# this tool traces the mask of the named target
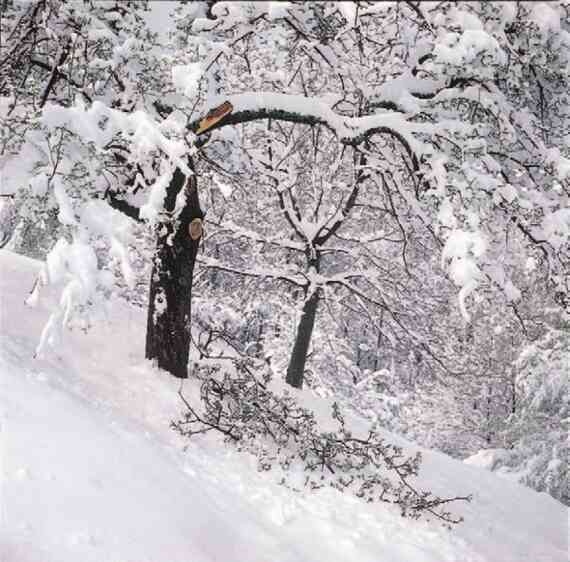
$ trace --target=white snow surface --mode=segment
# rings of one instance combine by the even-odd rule
[[[473,493],[473,502],[450,506],[452,513],[465,516],[465,522],[449,531],[436,521],[402,519],[396,510],[384,504],[369,504],[331,489],[313,493],[297,493],[277,484],[274,473],[257,473],[255,459],[225,447],[216,436],[205,436],[189,442],[168,428],[183,410],[178,394],[179,382],[143,361],[144,313],[117,302],[110,302],[108,321],[85,332],[68,333],[63,347],[38,360],[33,357],[43,325],[56,302],[57,288],[45,287],[35,308],[23,304],[40,269],[40,263],[6,251],[0,251],[0,342],[1,484],[0,557],[1,562],[318,562],[566,562],[568,542],[568,511],[551,497],[500,478],[482,468],[466,465],[439,453],[425,450],[421,486],[447,496]],[[322,409],[321,400],[304,391],[299,395],[303,403]],[[196,401],[199,389],[188,380],[183,389],[189,400]],[[397,436],[386,434],[387,439],[405,445],[410,453],[416,448]]]

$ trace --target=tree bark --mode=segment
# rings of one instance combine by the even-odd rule
[[[181,189],[186,189],[186,204],[174,222],[161,222],[157,231],[157,243],[151,276],[148,313],[145,356],[149,359],[156,360],[159,367],[180,378],[186,378],[191,335],[191,324],[190,320],[193,271],[201,236],[194,240],[190,235],[190,225],[194,219],[202,219],[203,215],[199,203],[196,175],[188,177],[177,168],[167,189],[164,206],[167,212],[174,212],[176,198]],[[189,167],[193,169],[192,162]]]
[[[308,299],[305,302],[302,312],[291,357],[287,371],[286,382],[296,388],[302,388],[304,377],[304,373],[307,356],[315,321],[319,300],[319,290],[315,289]]]

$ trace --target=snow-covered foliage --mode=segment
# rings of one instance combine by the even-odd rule
[[[121,269],[127,285],[133,286],[131,220],[110,208],[103,200],[117,190],[134,165],[121,152],[124,143],[118,138],[133,136],[140,147],[149,147],[150,119],[144,111],[136,111],[153,81],[142,75],[152,76],[156,62],[150,55],[154,42],[141,16],[146,3],[110,4],[105,3],[29,2],[9,2],[2,18],[2,35],[7,38],[2,47],[2,171],[2,192],[18,194],[20,222],[9,246],[29,255],[33,246],[38,257],[48,255],[42,281],[56,283],[65,276],[67,280],[58,313],[49,322],[42,343],[54,340],[57,332],[74,318],[87,314],[94,303],[103,301],[111,288],[115,266]],[[52,224],[54,215],[59,221],[59,229]],[[34,228],[34,237],[30,238],[29,229]]]
[[[474,288],[497,285],[514,304],[521,296],[508,271],[514,260],[504,234],[519,235],[526,240],[529,254],[543,254],[551,269],[550,281],[563,296],[567,290],[564,263],[568,256],[568,226],[565,209],[568,196],[567,102],[567,14],[563,5],[548,6],[548,26],[535,9],[521,3],[514,10],[497,3],[467,3],[455,5],[426,5],[414,10],[410,4],[354,4],[353,22],[339,4],[321,3],[313,6],[292,2],[276,16],[267,4],[243,3],[232,5],[215,3],[207,15],[196,7],[180,9],[178,42],[186,50],[188,62],[204,58],[199,99],[206,108],[228,98],[238,113],[301,114],[331,129],[339,140],[351,144],[366,136],[370,143],[357,150],[367,156],[366,168],[395,181],[390,193],[408,203],[412,215],[427,222],[443,242],[442,264],[459,288],[459,303],[464,316],[470,318],[466,301]],[[409,156],[406,170],[416,176],[414,181],[396,166],[400,153]],[[222,130],[216,141],[233,145],[236,139]],[[267,156],[255,175],[268,175]],[[308,238],[319,224],[306,221]],[[234,161],[240,153],[229,147],[225,152]]]
[[[567,505],[570,501],[568,486],[568,456],[570,452],[568,440],[569,422],[568,378],[570,371],[570,333],[567,325],[549,331],[545,336],[535,343],[526,347],[515,362],[516,374],[515,383],[516,399],[508,423],[502,433],[505,447],[488,452],[483,450],[465,461],[471,464],[477,464],[518,480],[537,490],[548,493]]]
[[[320,428],[313,412],[299,405],[289,391],[276,392],[271,387],[271,373],[267,368],[261,378],[256,372],[260,366],[236,358],[236,360],[201,369],[196,375],[201,379],[201,397],[204,408],[203,413],[186,401],[187,411],[183,419],[174,423],[173,427],[184,436],[190,437],[214,430],[223,435],[227,441],[237,444],[239,449],[256,455],[260,471],[269,471],[277,464],[284,472],[282,483],[290,487],[308,487],[313,490],[330,486],[342,492],[348,491],[368,502],[380,501],[399,506],[402,516],[417,518],[426,515],[440,519],[447,523],[458,523],[462,521],[447,510],[447,503],[460,500],[469,501],[471,497],[440,498],[429,492],[416,489],[410,479],[418,476],[421,463],[421,453],[409,458],[404,455],[402,448],[385,442],[377,426],[372,426],[366,435],[355,434],[346,425],[337,403],[333,402],[331,416],[336,428],[324,431]],[[301,482],[291,482],[290,469],[297,469],[299,464],[304,470]]]

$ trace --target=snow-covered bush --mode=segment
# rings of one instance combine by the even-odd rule
[[[463,519],[454,517],[445,507],[447,503],[457,500],[469,501],[469,497],[440,498],[430,492],[416,489],[412,478],[418,475],[421,463],[421,453],[406,458],[401,447],[386,442],[374,424],[365,435],[353,434],[347,425],[336,402],[332,403],[332,418],[335,428],[323,430],[312,412],[301,406],[289,391],[280,392],[272,388],[270,370],[250,360],[235,359],[198,368],[195,373],[201,380],[202,412],[184,399],[187,409],[183,419],[172,423],[172,427],[183,435],[190,437],[210,431],[217,431],[225,436],[226,441],[236,444],[239,450],[250,452],[257,456],[259,470],[270,471],[275,464],[283,470],[283,484],[293,487],[289,475],[297,468],[303,468],[303,486],[314,489],[330,486],[343,492],[350,491],[367,502],[381,501],[398,505],[403,516],[418,518],[424,515],[432,516],[448,523],[458,523]]]

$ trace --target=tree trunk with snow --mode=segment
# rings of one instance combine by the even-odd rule
[[[301,318],[298,327],[296,337],[293,349],[287,371],[286,382],[296,388],[302,388],[304,377],[304,371],[313,330],[319,301],[319,294],[318,289],[315,289],[306,301],[303,307]]]
[[[193,271],[201,235],[201,222],[194,220],[204,218],[199,203],[196,176],[187,177],[177,168],[168,187],[164,205],[165,211],[174,212],[176,198],[181,189],[186,189],[186,204],[175,221],[161,223],[157,235],[157,245],[151,274],[145,354],[147,358],[156,360],[159,367],[180,378],[186,378],[191,334],[191,324],[190,320]]]

